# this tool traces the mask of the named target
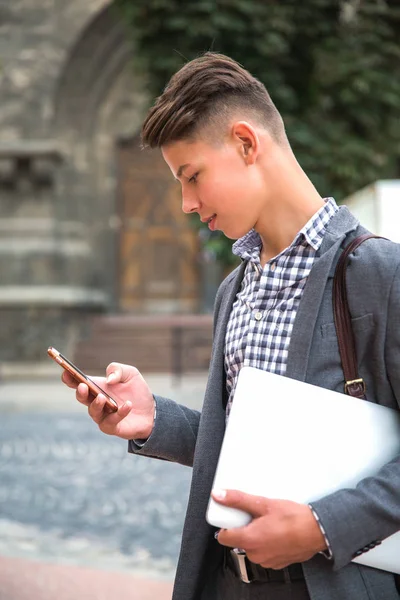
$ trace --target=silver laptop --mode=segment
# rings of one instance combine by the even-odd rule
[[[342,488],[355,486],[363,478],[377,473],[380,468],[400,453],[400,412],[322,388],[250,367],[243,367],[240,372],[232,406],[215,476],[213,487],[221,489],[237,489],[247,493],[272,498],[288,499],[302,503],[310,502]],[[353,561],[393,572],[400,573],[400,530],[378,546]],[[220,505],[210,498],[206,520],[212,525],[223,528],[241,527],[251,522],[251,516],[242,511]]]

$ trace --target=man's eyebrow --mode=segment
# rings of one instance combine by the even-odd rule
[[[189,163],[188,163],[181,165],[178,169],[176,176],[176,178],[179,178],[181,176],[184,169],[189,166]]]

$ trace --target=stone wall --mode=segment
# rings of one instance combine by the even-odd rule
[[[46,347],[51,344],[68,352],[87,324],[87,317],[95,312],[111,310],[115,305],[115,285],[113,269],[118,228],[115,203],[116,184],[115,159],[115,144],[120,137],[133,135],[138,128],[146,100],[142,84],[133,72],[131,57],[132,48],[115,8],[107,0],[0,0],[0,272],[0,361],[38,361],[44,356]]]
[[[54,91],[58,83],[63,66],[78,37],[83,31],[94,15],[109,4],[109,0],[44,0],[0,0],[0,94],[1,100],[0,121],[1,141],[44,138],[51,136],[54,105]]]

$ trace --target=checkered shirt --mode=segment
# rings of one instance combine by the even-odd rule
[[[260,262],[261,239],[258,233],[252,230],[233,244],[232,251],[247,262],[242,283],[233,305],[228,324],[225,341],[225,360],[226,382],[228,396],[227,413],[228,419],[239,372],[242,366],[251,366],[281,375],[285,374],[290,340],[294,322],[306,282],[330,219],[337,212],[338,208],[333,198],[327,198],[324,205],[306,224],[298,233],[292,243],[278,255],[267,262],[262,269]]]

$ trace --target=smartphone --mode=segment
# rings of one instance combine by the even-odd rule
[[[118,411],[118,403],[112,398],[99,386],[63,355],[53,347],[49,347],[47,353],[53,359],[64,369],[72,375],[77,382],[81,383],[85,383],[88,387],[91,394],[94,398],[101,392],[106,397],[105,410],[110,413]]]

